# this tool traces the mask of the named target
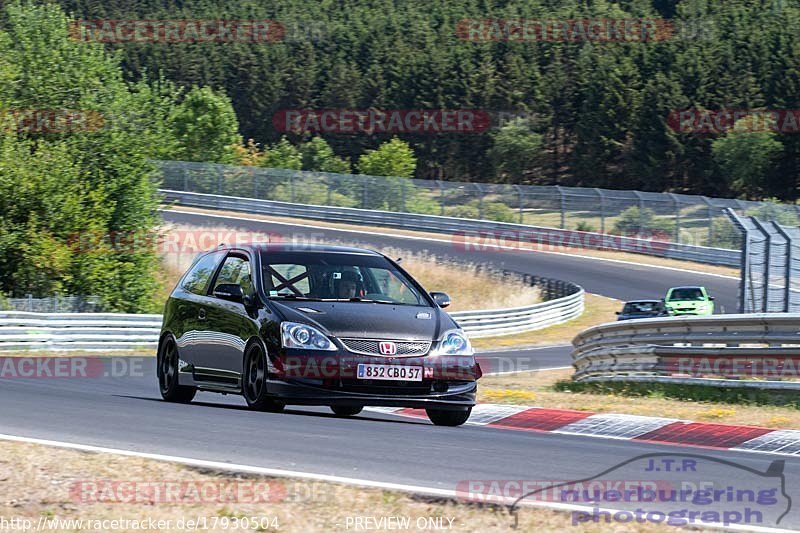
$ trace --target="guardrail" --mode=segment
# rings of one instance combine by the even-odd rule
[[[800,390],[800,314],[758,314],[631,320],[597,326],[583,332],[573,340],[573,365],[575,369],[574,380],[587,382],[598,381],[661,382],[775,390]]]
[[[51,350],[87,350],[156,349],[162,321],[162,315],[111,314],[105,313],[75,313],[47,314],[12,311],[0,311],[0,351]],[[471,338],[494,336],[539,329],[573,319],[581,315],[584,307],[584,291],[579,286],[553,280],[554,285],[561,284],[564,296],[530,306],[507,309],[455,312],[450,314],[464,329]]]
[[[160,189],[165,201],[185,206],[218,209],[267,215],[293,217],[419,230],[423,228],[427,231],[452,234],[454,247],[481,250],[488,245],[498,244],[521,249],[545,249],[555,247],[567,247],[628,252],[680,260],[686,260],[717,265],[739,267],[741,262],[741,251],[704,247],[614,235],[566,230],[511,223],[450,217],[434,215],[291,203],[278,201]]]
[[[47,350],[91,350],[147,349],[156,347],[162,321],[162,315],[97,313],[64,313],[52,314],[12,311],[0,311],[0,351]]]

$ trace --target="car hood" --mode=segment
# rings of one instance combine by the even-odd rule
[[[359,302],[273,301],[271,303],[284,320],[304,323],[317,327],[327,334],[338,337],[409,340],[435,340],[445,331],[456,327],[454,321],[439,308]]]

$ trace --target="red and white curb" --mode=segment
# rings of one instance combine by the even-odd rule
[[[800,430],[777,430],[758,427],[694,422],[677,419],[618,414],[596,414],[579,411],[496,404],[479,404],[474,407],[467,425],[483,426],[516,430],[543,432],[664,444],[796,456],[800,456]],[[374,407],[365,410],[416,418],[426,418],[425,410],[419,409]]]

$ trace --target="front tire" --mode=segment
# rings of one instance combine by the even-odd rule
[[[179,385],[179,375],[177,347],[173,339],[167,338],[161,345],[158,357],[158,375],[160,392],[163,399],[170,402],[183,403],[188,403],[192,401],[198,390],[194,387]]]
[[[278,413],[284,410],[286,405],[268,396],[266,383],[267,379],[267,370],[266,355],[258,343],[254,343],[246,350],[244,361],[244,368],[242,388],[243,395],[250,409],[259,411],[272,412]]]
[[[472,409],[471,407],[465,410],[451,411],[453,410],[426,409],[426,413],[433,424],[439,426],[459,426],[465,423],[469,419]]]
[[[363,410],[363,406],[331,406],[331,410],[338,416],[343,417],[354,416],[358,414]]]

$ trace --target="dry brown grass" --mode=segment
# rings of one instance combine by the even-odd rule
[[[530,372],[497,376],[485,376],[480,380],[479,401],[483,402],[519,404],[558,409],[568,409],[601,413],[615,413],[683,419],[728,424],[747,425],[786,429],[800,429],[800,410],[790,407],[763,405],[730,404],[672,399],[655,394],[649,397],[633,397],[628,395],[581,392],[564,392],[553,390],[553,385],[558,381],[569,379],[573,372],[569,370]]]
[[[107,454],[84,453],[63,449],[0,441],[0,515],[7,520],[14,518],[29,518],[35,528],[40,519],[127,520],[172,520],[172,526],[161,530],[176,531],[177,520],[195,520],[199,517],[207,517],[208,531],[231,531],[222,527],[210,528],[212,520],[252,517],[275,517],[279,529],[258,529],[259,531],[320,532],[346,529],[347,517],[409,517],[414,524],[418,518],[442,518],[445,525],[452,519],[452,531],[509,531],[513,521],[505,508],[480,506],[413,496],[409,494],[326,483],[250,476],[246,478],[197,470],[169,463]],[[185,482],[211,484],[269,481],[272,494],[284,494],[288,497],[265,503],[197,503],[193,501],[177,503],[84,503],[69,493],[75,482],[113,481],[145,483],[164,483]],[[573,526],[570,513],[539,509],[525,508],[520,511],[519,531],[530,532],[562,530]],[[613,530],[622,532],[656,531],[656,526],[615,524]],[[609,525],[583,525],[570,530],[598,532],[609,530]],[[77,528],[62,525],[45,531],[77,531]],[[132,531],[132,528],[121,528],[114,531]]]

